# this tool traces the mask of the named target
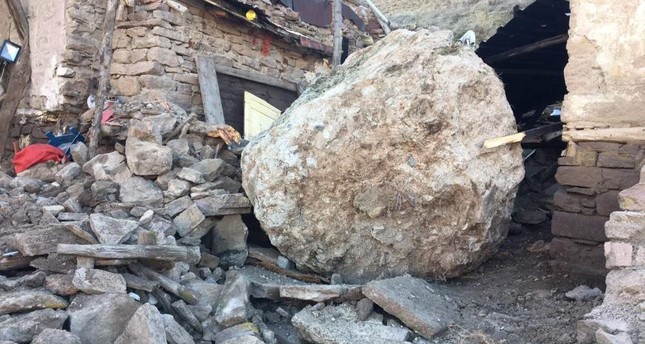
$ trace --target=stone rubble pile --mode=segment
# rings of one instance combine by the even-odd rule
[[[127,133],[125,143],[116,143],[115,149],[89,158],[84,143],[74,145],[71,152],[74,162],[58,165],[46,163],[34,166],[14,177],[0,171],[0,342],[5,343],[302,343],[304,339],[315,343],[408,342],[430,338],[460,317],[457,308],[440,288],[409,276],[362,285],[345,285],[337,274],[329,285],[324,277],[295,270],[292,263],[273,249],[247,245],[248,229],[240,215],[251,212],[251,204],[242,192],[239,152],[226,149],[220,140],[227,127],[208,125],[172,111],[172,106],[121,104],[117,116]],[[419,314],[414,307],[415,299],[430,303]],[[374,310],[375,303],[386,311]]]

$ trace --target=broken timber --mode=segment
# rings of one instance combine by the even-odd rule
[[[124,245],[120,244],[112,245],[81,245],[59,244],[57,247],[57,253],[67,255],[73,255],[105,259],[147,259],[176,262],[181,261],[193,264],[199,263],[200,258],[200,247],[192,246],[149,245]]]
[[[247,80],[272,86],[285,89],[290,91],[297,92],[298,90],[298,85],[294,83],[271,77],[258,73],[257,73],[235,69],[234,68],[221,65],[216,66],[217,73],[219,73],[235,77],[241,78]]]
[[[281,274],[294,279],[310,283],[327,283],[330,281],[318,275],[305,273],[293,270],[290,270],[279,267],[276,262],[277,258],[280,254],[276,250],[268,248],[252,247],[248,248],[249,253],[247,259],[246,264],[255,265],[270,271]]]
[[[144,277],[150,279],[159,283],[162,288],[175,295],[179,297],[183,300],[190,304],[195,304],[198,302],[197,298],[194,293],[182,285],[176,282],[169,278],[141,265],[141,264],[136,263],[129,265],[130,270],[140,277]]]
[[[218,216],[250,213],[252,205],[248,199],[242,194],[224,194],[222,195],[217,195],[208,197],[194,201],[201,212],[206,216]]]
[[[489,57],[485,59],[485,63],[490,64],[495,63],[524,54],[552,46],[566,42],[568,38],[568,34],[564,34],[552,37],[536,42],[500,53]]]
[[[484,141],[484,148],[490,149],[509,144],[514,143],[519,143],[525,141],[535,141],[532,139],[541,136],[547,136],[552,138],[554,134],[556,137],[559,136],[562,130],[562,123],[555,123],[532,129],[514,134],[496,138],[490,139]]]
[[[196,62],[201,93],[202,94],[205,116],[206,123],[213,124],[224,124],[225,120],[220,93],[217,75],[215,59],[213,56],[198,55],[196,58]]]

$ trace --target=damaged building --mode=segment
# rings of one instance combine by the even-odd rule
[[[449,0],[107,0],[67,1],[0,0],[0,153],[0,343],[456,343],[645,343],[645,111],[645,2],[641,0]]]

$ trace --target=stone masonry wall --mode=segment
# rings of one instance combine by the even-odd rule
[[[112,70],[112,85],[114,93],[127,97],[151,90],[160,90],[171,101],[185,109],[202,114],[203,110],[195,59],[197,54],[215,55],[219,64],[297,83],[303,83],[306,71],[314,71],[315,63],[323,59],[320,55],[291,46],[279,38],[254,28],[242,21],[234,20],[219,16],[214,12],[185,3],[190,10],[183,14],[171,9],[164,3],[155,3],[150,5],[138,6],[128,9],[127,19],[118,21],[113,44],[114,50]],[[226,89],[227,85],[220,82],[220,89]]]
[[[602,142],[600,131],[609,128],[645,127],[645,84],[645,47],[640,36],[645,32],[645,2],[638,0],[613,1],[609,0],[571,0],[571,17],[568,44],[569,61],[565,70],[565,77],[568,91],[563,106],[562,118],[566,128],[564,138],[569,141],[565,156],[560,159],[556,180],[565,187],[554,196],[555,211],[552,221],[552,232],[555,236],[551,246],[551,254],[555,259],[554,265],[575,272],[581,272],[602,277],[606,272],[603,245],[607,238],[603,227],[612,212],[618,210],[618,193],[638,183],[639,160],[643,157],[645,146],[645,136],[640,140],[614,134],[610,142]],[[584,130],[587,135],[586,142],[576,142],[575,136],[569,134],[574,130]]]
[[[584,344],[591,343],[645,343],[645,166],[640,171],[640,183],[628,189],[621,191],[618,195],[619,210],[612,213],[609,220],[605,225],[605,234],[609,241],[604,244],[604,251],[606,258],[606,267],[611,270],[606,277],[607,288],[603,304],[596,308],[578,323],[578,343]]]

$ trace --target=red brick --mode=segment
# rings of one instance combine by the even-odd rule
[[[571,194],[564,190],[560,189],[554,194],[553,203],[556,208],[568,212],[573,213],[577,213],[581,212],[580,197],[586,197],[581,195],[575,194]]]
[[[639,173],[632,169],[601,169],[602,177],[604,179],[602,183],[603,186],[609,189],[618,190],[623,190],[629,188],[634,185],[638,183],[639,177]]]
[[[619,154],[616,152],[603,152],[599,154],[597,161],[597,167],[618,168],[634,168],[636,165],[635,157],[633,155]]]
[[[602,172],[600,169],[592,167],[572,166],[560,166],[555,177],[558,182],[562,185],[575,186],[593,188],[600,187],[603,182],[603,177]]]
[[[551,228],[554,235],[603,242],[607,240],[604,230],[604,225],[608,218],[604,216],[594,216],[561,212],[556,211],[553,215]]]
[[[584,264],[590,267],[594,267],[600,270],[603,270],[605,266],[605,259],[603,246],[602,244],[594,245],[585,245],[577,243],[570,239],[559,237],[555,237],[551,242],[549,246],[549,252],[552,258],[561,261],[573,263],[577,263],[584,262]]]

